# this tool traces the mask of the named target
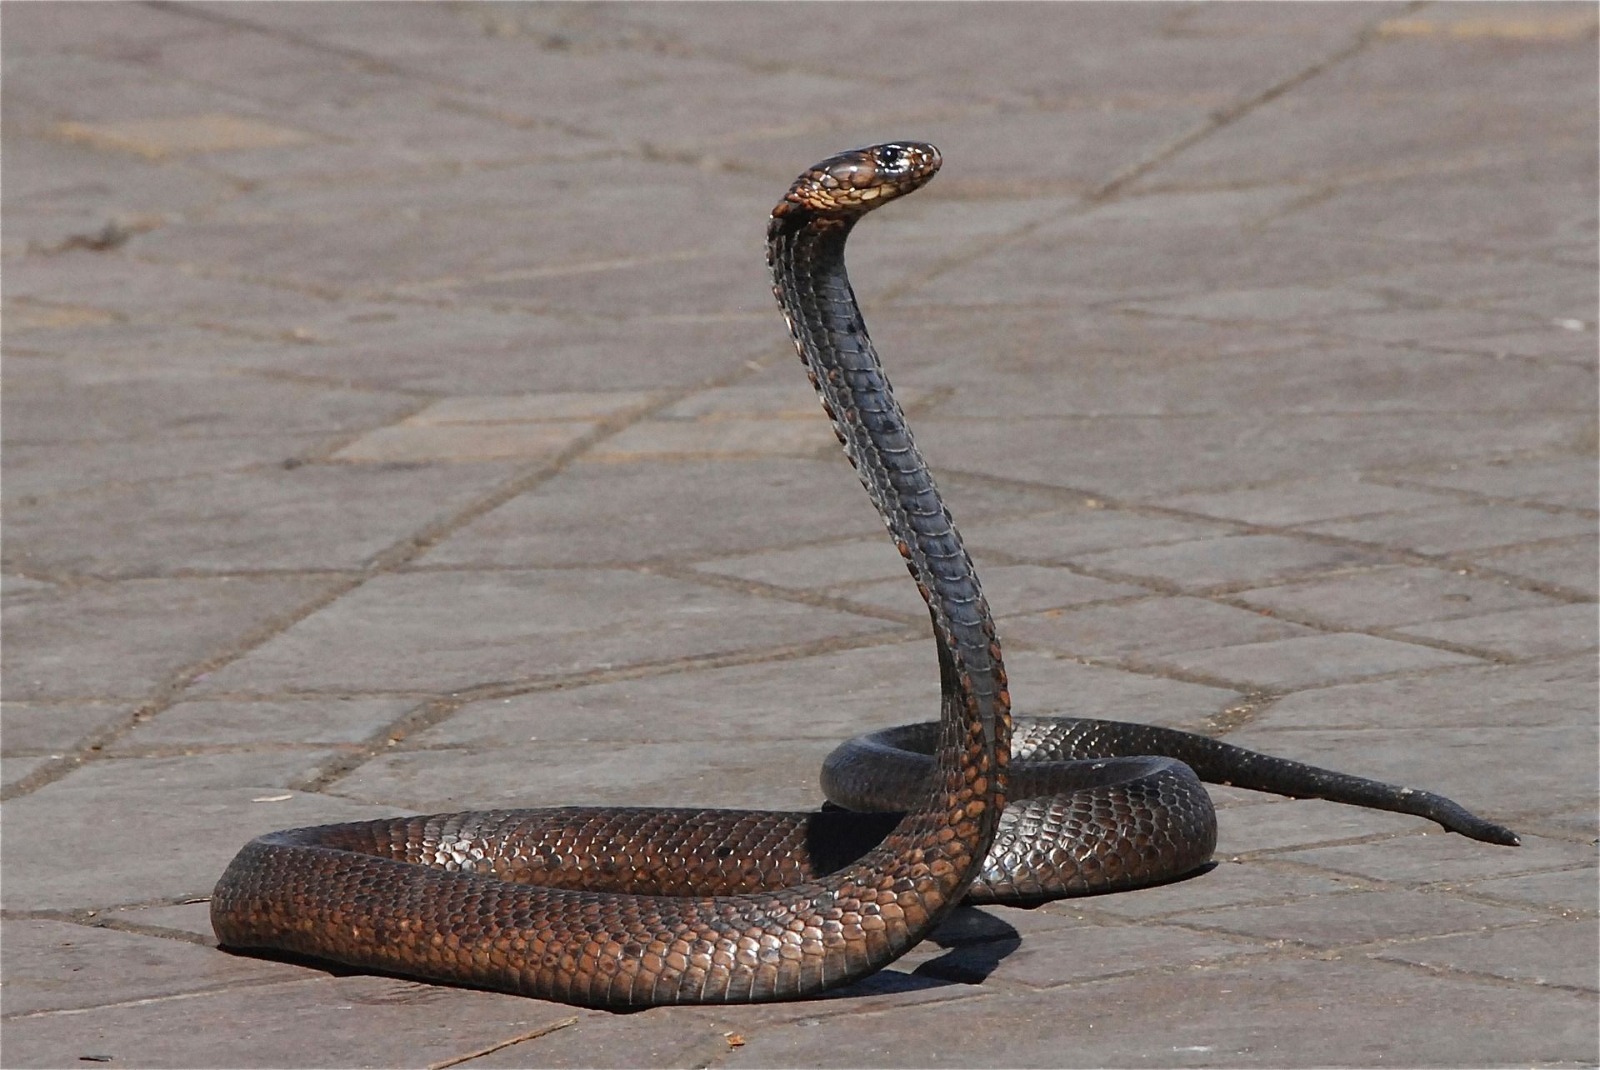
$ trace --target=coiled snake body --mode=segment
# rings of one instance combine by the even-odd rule
[[[1011,766],[1013,726],[999,641],[970,560],[889,389],[844,271],[843,250],[852,226],[870,209],[921,187],[941,166],[934,146],[906,141],[840,154],[804,172],[772,213],[767,242],[775,294],[824,408],[930,609],[941,681],[941,720],[859,737],[829,756],[823,777],[830,798],[848,809],[806,813],[623,808],[568,808],[474,812],[295,829],[260,837],[241,849],[212,896],[212,924],[223,946],[296,953],[368,968],[594,1006],[762,1001],[807,996],[877,971],[921,940],[958,901],[1037,898],[1147,884],[1188,873],[1209,860],[1216,839],[1212,806],[1197,778],[1418,814],[1476,839],[1515,844],[1513,833],[1475,817],[1446,799],[1255,754],[1197,735],[1120,722],[1018,719],[1018,764]]]

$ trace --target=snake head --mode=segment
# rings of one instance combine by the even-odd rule
[[[845,218],[858,216],[880,204],[918,189],[936,173],[942,164],[941,155],[935,145],[904,140],[844,152],[817,163],[798,177],[772,214],[777,220],[798,212],[813,217]]]

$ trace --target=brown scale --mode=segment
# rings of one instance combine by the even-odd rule
[[[212,896],[212,924],[224,946],[303,954],[362,967],[588,1005],[617,1007],[789,999],[810,995],[876,971],[913,946],[961,899],[1027,900],[1169,880],[1206,863],[1216,840],[1211,804],[1197,778],[1420,814],[1475,838],[1514,844],[1515,836],[1442,798],[1259,755],[1188,733],[1103,721],[1024,721],[1014,764],[1010,702],[999,639],[970,561],[881,371],[843,267],[844,242],[862,214],[926,183],[942,163],[933,146],[907,141],[840,154],[802,174],[772,213],[767,240],[775,292],[810,381],[930,610],[941,677],[941,719],[855,738],[829,756],[822,781],[837,809],[814,813],[642,808],[562,808],[450,814],[290,830],[252,840],[230,864]]]

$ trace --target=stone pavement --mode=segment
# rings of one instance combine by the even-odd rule
[[[1587,1066],[1597,1052],[1595,6],[783,6],[7,5],[4,20],[5,602],[4,1066]],[[1521,849],[1491,848],[1398,816],[1222,789],[1219,865],[1193,880],[1144,892],[961,914],[900,964],[830,999],[748,1008],[669,1008],[628,1015],[228,955],[212,947],[204,898],[235,849],[266,829],[413,811],[566,803],[813,807],[819,760],[840,737],[933,713],[937,675],[919,603],[797,369],[761,265],[765,215],[795,173],[826,153],[895,136],[934,140],[948,161],[932,187],[863,225],[851,261],[870,321],[998,610],[1020,709],[1151,720],[1449,794],[1524,833]]]

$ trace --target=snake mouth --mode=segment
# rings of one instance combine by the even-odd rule
[[[943,164],[939,149],[929,143],[916,141],[897,141],[843,152],[815,164],[799,177],[773,213],[774,217],[782,217],[797,210],[803,210],[815,216],[853,216],[861,214],[883,203],[914,191],[928,182]]]

